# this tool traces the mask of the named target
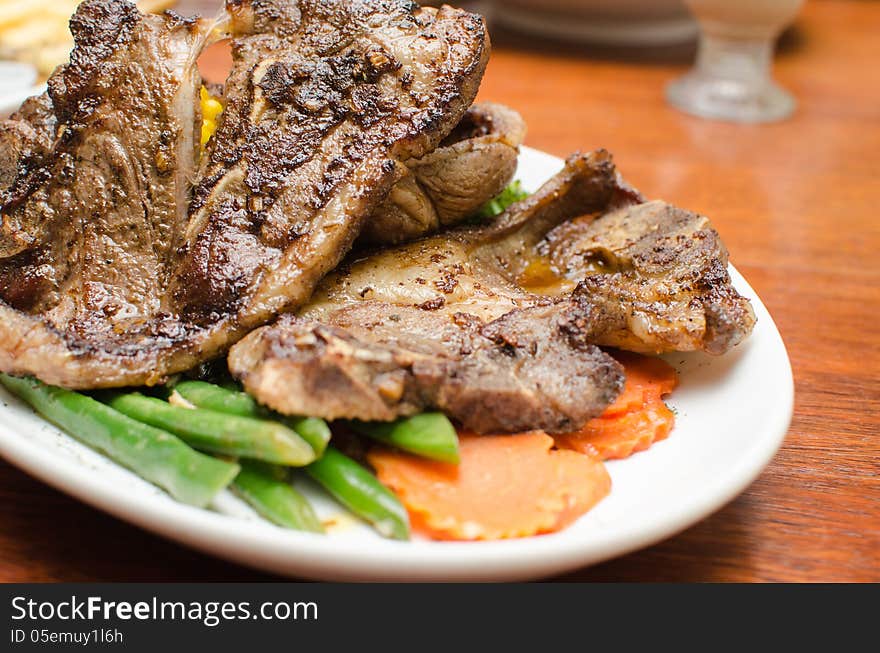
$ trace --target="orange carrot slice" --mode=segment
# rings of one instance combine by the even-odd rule
[[[644,450],[656,442],[667,438],[674,425],[674,415],[659,398],[651,401],[638,410],[618,415],[593,419],[577,432],[554,436],[558,446],[598,457],[603,460],[626,458],[636,452]]]
[[[624,366],[625,376],[625,387],[616,400],[605,410],[602,417],[621,414],[642,408],[648,400],[671,393],[677,384],[677,376],[674,368],[661,359],[627,352],[614,352],[613,356]]]
[[[607,408],[603,415],[590,421],[579,431],[554,436],[558,446],[598,457],[603,460],[625,458],[636,452],[646,449],[656,442],[668,437],[674,425],[674,415],[662,401],[662,396],[671,392],[677,384],[677,377],[674,369],[661,359],[624,352],[615,352],[614,356],[624,365],[626,381],[624,389],[616,401]]]
[[[557,531],[581,516],[609,493],[611,481],[602,461],[571,451],[554,450],[552,438],[541,430],[513,435],[477,435],[464,434],[460,436],[460,462],[458,466],[425,460],[406,454],[382,448],[375,449],[367,455],[381,482],[396,492],[409,511],[413,527],[436,539],[483,540],[520,537]]]
[[[646,388],[641,385],[634,384],[627,378],[624,388],[614,402],[607,407],[601,417],[607,417],[623,415],[641,409],[644,405],[646,401]]]

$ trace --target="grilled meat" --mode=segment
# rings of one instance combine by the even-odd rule
[[[649,353],[701,350],[720,354],[749,335],[755,319],[748,301],[733,290],[726,268],[727,252],[706,218],[659,202],[648,202],[620,179],[606,151],[570,157],[564,169],[533,195],[484,226],[461,229],[353,260],[325,279],[311,301],[298,314],[252,333],[230,351],[229,366],[257,399],[278,410],[334,417],[385,419],[436,406],[477,431],[513,431],[524,428],[570,431],[601,411],[616,394],[620,380],[611,364],[587,342]],[[449,401],[449,388],[468,387],[468,402]],[[431,377],[435,368],[443,368],[446,382]],[[305,400],[287,388],[312,392]],[[545,401],[541,415],[531,408]],[[528,417],[515,420],[518,408]],[[510,324],[528,325],[510,331]]]
[[[276,410],[292,415],[318,415],[330,419],[388,420],[437,408],[475,432],[516,432],[538,428],[553,432],[571,431],[602,412],[623,387],[622,369],[615,360],[566,327],[575,317],[573,303],[556,303],[515,310],[488,324],[467,313],[446,314],[420,308],[367,301],[336,310],[324,323],[288,315],[272,326],[258,329],[231,349],[229,367],[239,375],[249,393]]]
[[[317,282],[341,260],[368,217],[406,170],[401,162],[433,150],[460,120],[476,93],[488,55],[488,44],[482,18],[449,7],[421,9],[407,0],[357,1],[280,0],[272,4],[240,1],[230,2],[234,32],[242,34],[233,46],[233,68],[226,86],[227,104],[216,134],[210,143],[200,185],[195,188],[182,265],[174,292],[186,317],[204,324],[232,314],[239,327],[248,328],[265,321],[284,308],[306,302]]]
[[[516,170],[519,148],[525,136],[525,123],[517,112],[500,104],[480,103],[470,108],[462,120],[438,148],[422,157],[405,162],[406,172],[365,225],[362,238],[365,243],[388,244],[403,242],[460,222],[471,216],[484,204],[499,194],[510,182]]]
[[[15,177],[2,194],[3,227],[0,257],[0,370],[35,375],[50,383],[82,388],[154,383],[216,355],[250,329],[307,300],[315,285],[344,255],[369,216],[406,169],[402,162],[432,151],[455,126],[473,100],[488,56],[488,39],[480,17],[450,8],[422,9],[407,0],[323,0],[227,1],[233,36],[234,68],[225,86],[226,108],[196,175],[199,77],[194,63],[211,26],[173,16],[144,16],[125,0],[85,0],[70,23],[76,43],[69,65],[60,68],[48,82],[55,132],[49,154],[14,130],[4,149],[23,153],[16,168],[3,168],[4,179]],[[25,120],[36,134],[38,122]],[[191,195],[189,179],[198,178]]]
[[[48,94],[44,93],[26,100],[19,110],[7,120],[0,121],[0,202],[7,203],[6,195],[18,177],[26,171],[39,169],[51,152],[55,132],[56,122]],[[0,234],[0,246],[9,248],[12,244],[12,249],[0,250],[0,255],[9,256],[21,250],[15,248],[11,225],[7,227],[4,219],[3,230]]]
[[[80,5],[70,24],[76,43],[68,65],[60,67],[48,81],[48,94],[25,104],[9,131],[35,133],[37,146],[21,149],[14,178],[2,194],[3,229],[0,250],[0,370],[34,374],[50,382],[84,386],[126,376],[126,368],[142,357],[135,349],[161,335],[162,325],[144,327],[144,321],[158,317],[168,308],[162,297],[174,264],[173,247],[186,222],[189,182],[195,171],[199,122],[197,95],[200,79],[194,63],[208,28],[202,23],[173,16],[145,16],[124,0],[88,0]],[[144,363],[151,370],[155,360]]]
[[[712,354],[723,354],[750,334],[756,318],[749,302],[733,288],[727,269],[728,254],[719,236],[706,217],[656,200],[611,211],[595,219],[580,217],[549,231],[538,247],[539,257],[530,264],[558,276],[558,281],[545,291],[552,293],[562,291],[572,282],[579,280],[571,295],[590,316],[578,328],[590,341],[627,350],[651,354],[678,351],[702,351]],[[528,280],[530,268],[521,273]]]
[[[641,197],[618,178],[608,154],[602,151],[588,155],[571,157],[565,168],[534,194],[485,224],[456,229],[402,246],[356,256],[345,262],[318,287],[310,302],[298,312],[303,317],[323,321],[335,311],[360,301],[375,301],[404,306],[425,306],[447,315],[461,310],[477,316],[488,323],[515,308],[525,308],[554,296],[563,296],[564,291],[550,293],[544,288],[533,290],[535,284],[528,274],[534,270],[533,261],[544,261],[541,251],[543,238],[555,227],[583,214],[596,216],[613,206],[627,206],[641,201]]]
[[[393,244],[407,241],[458,223],[474,215],[481,206],[498,195],[511,181],[516,170],[519,148],[525,136],[526,126],[518,112],[503,105],[488,102],[472,105],[459,123],[437,148],[421,157],[405,161],[401,177],[375,211],[365,222],[359,241],[362,246]],[[225,90],[222,84],[211,84],[209,90],[214,98],[223,98]]]
[[[718,355],[738,343],[750,333],[755,319],[748,301],[736,292],[727,273],[727,251],[707,218],[659,201],[648,202],[620,179],[607,152],[571,156],[564,169],[535,193],[486,225],[455,230],[349,262],[324,280],[300,315],[322,321],[334,311],[359,301],[373,300],[402,305],[436,305],[440,313],[467,311],[488,322],[515,308],[523,308],[554,298],[568,298],[590,306],[589,336],[594,343],[642,352],[704,351]]]

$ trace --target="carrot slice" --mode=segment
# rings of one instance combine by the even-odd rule
[[[625,458],[636,452],[646,449],[656,442],[668,437],[674,425],[674,415],[662,401],[662,396],[671,392],[677,384],[675,369],[660,359],[624,352],[615,352],[614,356],[624,365],[626,381],[624,389],[616,401],[607,408],[603,415],[590,421],[578,431],[554,436],[558,446],[598,457],[603,460]]]
[[[601,417],[618,415],[642,408],[650,400],[671,393],[677,385],[677,376],[674,368],[661,359],[627,352],[614,352],[613,356],[623,365],[625,373],[625,387],[616,400],[605,411]]]
[[[601,461],[572,451],[554,450],[552,438],[541,430],[513,435],[477,435],[464,434],[460,436],[460,462],[458,466],[425,460],[406,454],[382,448],[373,449],[367,456],[381,481],[396,492],[409,511],[413,527],[436,539],[483,540],[520,537],[559,530],[589,510],[610,492],[610,477]]]
[[[558,446],[598,457],[603,460],[626,458],[636,452],[644,450],[656,442],[667,438],[674,425],[674,415],[659,398],[649,402],[640,409],[616,416],[596,418],[587,423],[580,431],[554,436]]]
[[[601,417],[609,417],[623,415],[641,409],[644,405],[647,399],[646,390],[644,386],[631,383],[629,378],[627,377],[624,388],[613,403],[609,405],[603,413]]]

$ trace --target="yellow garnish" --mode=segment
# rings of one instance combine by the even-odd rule
[[[203,120],[202,124],[201,133],[201,144],[203,148],[207,143],[216,130],[217,124],[212,120]]]
[[[223,110],[223,106],[220,101],[219,101],[209,93],[206,87],[202,86],[201,89],[200,94],[202,105],[202,111],[204,119],[215,121],[217,117]]]
[[[206,87],[202,86],[200,92],[201,108],[203,119],[201,133],[201,144],[203,148],[217,129],[217,118],[223,112],[223,107],[222,103],[210,94]]]

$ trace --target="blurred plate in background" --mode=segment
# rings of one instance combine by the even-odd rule
[[[681,0],[490,0],[482,2],[494,22],[520,32],[569,41],[601,45],[640,46],[663,46],[685,43],[696,39],[698,27]]]

